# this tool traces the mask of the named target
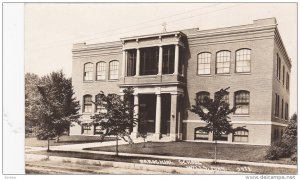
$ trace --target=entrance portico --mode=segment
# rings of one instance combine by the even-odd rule
[[[182,111],[178,107],[178,102],[179,98],[183,96],[183,90],[175,86],[168,86],[164,87],[134,87],[134,104],[135,106],[134,113],[137,119],[140,115],[147,124],[147,129],[148,137],[154,140],[158,140],[164,137],[168,137],[169,140],[174,141],[180,139],[181,135],[181,129],[180,118],[178,118],[178,114]],[[133,128],[131,135],[133,138],[137,138],[139,135],[139,123]]]

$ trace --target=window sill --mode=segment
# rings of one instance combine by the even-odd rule
[[[119,81],[119,79],[109,79],[108,82],[112,82]]]
[[[236,74],[243,75],[251,75],[251,72],[236,72]]]
[[[248,114],[233,114],[232,117],[250,117],[250,115]]]
[[[230,76],[232,74],[228,73],[222,73],[218,74],[214,74],[217,76]]]
[[[94,82],[106,82],[105,78],[104,80],[97,80]]]
[[[83,112],[82,115],[92,115],[94,113],[90,112]]]
[[[93,83],[95,81],[91,80],[87,81],[88,80],[84,80],[83,83]]]
[[[285,119],[280,117],[274,116],[275,119],[282,121],[287,121]]]
[[[197,76],[204,77],[212,77],[212,74],[197,74]]]

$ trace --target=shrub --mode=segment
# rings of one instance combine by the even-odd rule
[[[292,161],[296,162],[297,160],[297,146],[294,146],[291,151],[291,161]]]
[[[276,160],[280,158],[284,158],[292,156],[291,155],[291,148],[287,142],[280,140],[281,141],[274,142],[270,147],[267,152],[267,156],[266,154],[265,158],[271,160]]]
[[[274,144],[272,144],[267,151],[267,153],[265,157],[267,159],[271,160],[275,160],[279,159],[278,148],[280,147],[278,147]]]

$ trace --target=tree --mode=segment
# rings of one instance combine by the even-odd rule
[[[285,128],[284,133],[281,139],[272,143],[270,147],[268,148],[267,153],[265,157],[266,159],[275,160],[279,159],[280,158],[286,158],[291,157],[292,162],[297,160],[297,115],[295,112],[291,118],[289,122],[287,127]]]
[[[26,73],[25,76],[25,134],[29,134],[33,132],[33,130],[36,125],[38,118],[36,111],[37,112],[41,97],[38,91],[37,86],[40,80],[39,76],[33,73]]]
[[[138,119],[139,123],[139,129],[138,133],[139,131],[139,136],[143,138],[144,143],[143,144],[143,148],[147,147],[146,146],[146,142],[147,134],[148,130],[147,121],[144,119],[142,114],[139,114],[139,121]]]
[[[214,154],[215,164],[217,160],[217,139],[221,137],[224,134],[234,133],[235,129],[233,128],[228,119],[230,119],[229,115],[235,112],[236,108],[237,107],[230,108],[228,103],[227,103],[223,100],[225,95],[227,95],[229,87],[228,88],[219,90],[215,94],[215,98],[211,100],[208,96],[204,97],[203,101],[199,99],[195,99],[196,103],[196,104],[192,106],[191,112],[192,112],[198,115],[201,119],[207,123],[203,130],[204,131],[213,133],[213,134],[215,141],[215,152]],[[239,127],[235,130],[240,130],[244,128],[243,127]]]
[[[64,132],[68,131],[72,123],[75,122],[80,123],[79,119],[80,115],[78,114],[79,108],[80,110],[79,102],[73,98],[74,93],[73,91],[71,78],[66,78],[62,71],[54,72],[41,78],[40,86],[39,84],[38,89],[41,96],[41,103],[37,112],[39,118],[38,127],[37,137],[41,139],[49,139],[56,137],[56,142],[59,142],[59,138]]]
[[[286,141],[292,146],[293,146],[297,144],[297,115],[298,114],[294,113],[291,118],[289,122],[287,127],[285,128],[284,133],[282,138],[284,138],[282,139]]]
[[[288,124],[288,125],[285,129],[282,139],[287,145],[289,148],[291,152],[291,156],[292,160],[296,161],[297,159],[297,115],[298,114],[294,113],[291,118]]]
[[[134,116],[134,112],[133,93],[134,92],[133,88],[127,88],[123,90],[124,95],[122,99],[119,95],[115,94],[111,94],[105,95],[102,91],[98,95],[99,100],[95,102],[95,106],[101,106],[107,110],[105,111],[99,111],[99,113],[92,116],[93,121],[92,124],[99,124],[104,131],[104,135],[116,135],[116,154],[118,157],[118,141],[120,137],[126,141],[132,143],[132,139],[130,138],[130,134],[132,130],[134,125],[136,125],[137,120]],[[128,140],[125,140],[127,136]]]

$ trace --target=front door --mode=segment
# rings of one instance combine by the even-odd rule
[[[170,133],[170,120],[171,104],[171,95],[169,94],[162,94],[161,96],[162,98],[161,103],[161,134],[169,135]]]
[[[145,130],[149,133],[154,133],[155,131],[155,126],[156,108],[156,95],[154,94],[143,94],[139,95],[139,116],[143,117],[141,118],[146,124],[146,126],[142,126],[147,129]],[[142,128],[140,125],[139,128],[139,132],[141,132],[140,128]]]

